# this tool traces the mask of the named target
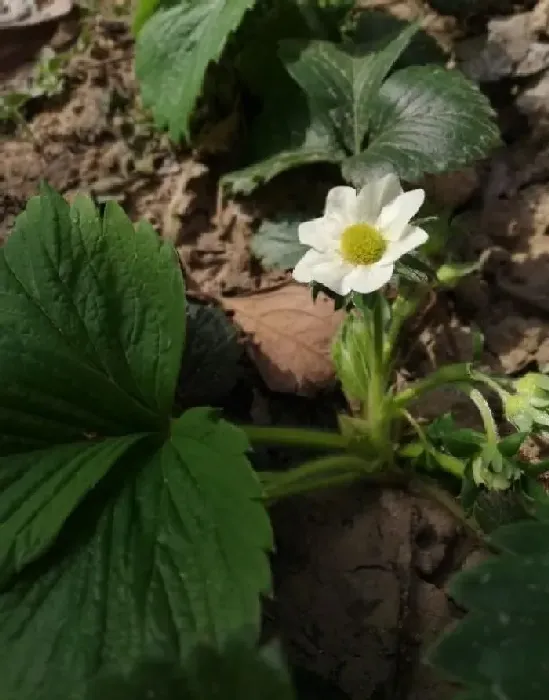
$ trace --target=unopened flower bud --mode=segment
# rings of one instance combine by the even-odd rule
[[[366,400],[370,376],[368,364],[369,350],[371,342],[369,330],[361,316],[350,313],[344,320],[332,344],[332,357],[336,370],[337,375],[342,384],[345,393],[349,399]]]

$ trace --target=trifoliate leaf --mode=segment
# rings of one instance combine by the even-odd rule
[[[237,637],[229,642],[221,651],[205,645],[198,646],[190,655],[184,665],[152,660],[143,663],[126,675],[112,674],[100,679],[86,696],[86,700],[150,700],[154,698],[160,700],[246,700],[293,700],[295,696],[288,671],[284,665],[277,647],[266,647],[259,650]]]
[[[210,62],[218,60],[231,33],[237,29],[246,11],[254,5],[255,0],[181,0],[178,4],[171,7],[159,9],[147,22],[140,32],[137,40],[135,66],[136,74],[140,84],[144,104],[151,108],[157,124],[161,127],[167,126],[171,137],[176,140],[182,137],[189,139],[189,120],[197,99],[201,92],[206,70]]]
[[[365,151],[348,159],[343,166],[343,176],[359,187],[372,172],[389,163],[400,177],[409,181],[418,180],[424,173],[435,173],[456,169],[485,156],[500,142],[492,108],[475,85],[458,72],[435,66],[418,66],[402,69],[390,76],[370,102],[371,128],[369,144]]]
[[[144,659],[159,659],[181,663],[198,642],[222,649],[235,632],[245,629],[250,645],[256,641],[260,625],[260,594],[270,589],[270,570],[266,553],[273,544],[268,516],[260,500],[261,486],[246,456],[248,444],[243,432],[215,416],[211,409],[192,409],[172,423],[169,438],[162,444],[156,436],[145,440],[128,453],[115,474],[73,515],[50,554],[25,572],[0,597],[0,672],[3,700],[53,700],[84,697],[89,682],[102,673],[127,671]]]
[[[282,217],[277,220],[264,220],[254,236],[251,245],[252,251],[266,269],[275,269],[288,270],[293,268],[309,248],[299,242],[298,233],[299,220],[294,217]]]
[[[364,138],[369,126],[373,100],[394,63],[408,44],[419,27],[412,23],[383,47],[380,51],[363,54],[356,54],[325,41],[308,41],[290,40],[281,42],[280,55],[289,73],[301,87],[307,96],[312,112],[330,115],[335,130],[351,152],[357,155],[361,151]]]
[[[222,310],[195,303],[187,303],[187,319],[186,342],[181,374],[178,382],[177,399],[179,405],[185,408],[204,405],[215,405],[230,393],[238,378],[238,365],[241,354],[241,349],[237,339],[237,331]]]
[[[171,409],[183,346],[185,300],[183,282],[172,245],[163,244],[149,225],[134,227],[116,203],[108,203],[101,219],[90,200],[79,196],[71,208],[60,196],[45,186],[40,197],[32,198],[0,253],[0,390],[0,455],[81,440],[90,435],[112,436],[151,431],[165,425]]]
[[[508,700],[544,700],[549,682],[549,664],[547,660],[547,649],[549,645],[549,608],[547,604],[549,592],[549,528],[547,523],[521,522],[503,527],[495,533],[492,540],[506,551],[474,568],[463,572],[454,577],[450,591],[457,603],[469,610],[468,614],[446,633],[431,652],[429,660],[434,666],[465,685],[470,693],[464,697],[504,698]]]

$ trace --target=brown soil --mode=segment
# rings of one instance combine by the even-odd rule
[[[78,192],[90,193],[100,202],[115,198],[133,219],[146,218],[178,247],[192,293],[217,299],[279,286],[285,275],[264,272],[251,256],[248,243],[256,222],[302,190],[311,198],[311,180],[317,171],[292,173],[245,200],[219,202],[217,178],[232,163],[225,139],[216,137],[195,152],[177,148],[155,130],[139,103],[133,69],[133,46],[125,16],[118,16],[111,6],[85,21],[86,33],[76,11],[59,21],[28,28],[0,29],[2,93],[13,89],[28,76],[35,51],[45,44],[64,51],[80,40],[64,72],[64,89],[58,97],[29,104],[27,129],[5,130],[0,145],[0,238],[8,233],[15,217],[43,178],[70,199]],[[293,500],[273,509],[278,548],[274,564],[278,603],[267,611],[281,632],[293,663],[333,682],[353,700],[439,700],[452,697],[452,688],[419,663],[424,647],[457,615],[447,595],[448,576],[479,554],[447,514],[420,498],[402,492],[356,488]],[[422,372],[443,361],[469,358],[471,326],[480,327],[486,339],[483,364],[511,375],[549,364],[549,62],[540,57],[549,46],[549,2],[539,0],[532,15],[522,16],[523,7],[514,8],[504,29],[487,26],[487,18],[460,22],[434,13],[420,0],[375,0],[361,4],[383,6],[405,18],[427,11],[425,26],[462,61],[463,69],[478,71],[498,109],[505,145],[488,161],[465,171],[427,180],[426,188],[438,202],[458,207],[465,234],[460,245],[463,259],[482,259],[482,270],[443,298],[413,339],[404,372]],[[252,414],[265,422],[322,420],[327,409],[310,400],[272,394],[259,379],[255,382]],[[495,69],[485,45],[497,46],[497,31],[504,31],[509,57]],[[424,408],[436,416],[456,403],[455,396],[442,393],[437,404]],[[471,66],[471,38],[485,63]],[[321,201],[323,187],[320,181],[312,195]],[[535,62],[528,52],[534,41],[538,45]]]

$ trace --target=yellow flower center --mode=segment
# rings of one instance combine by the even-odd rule
[[[341,257],[347,262],[353,265],[370,265],[379,261],[382,257],[386,249],[386,243],[381,234],[375,227],[365,223],[357,223],[346,228],[341,235],[340,246]]]

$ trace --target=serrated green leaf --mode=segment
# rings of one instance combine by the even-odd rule
[[[191,302],[187,304],[187,321],[186,344],[181,373],[178,383],[177,400],[179,405],[184,408],[195,406],[215,405],[229,394],[234,387],[238,378],[238,365],[242,350],[238,343],[236,329],[222,310]]]
[[[289,73],[301,87],[307,96],[312,112],[330,115],[334,128],[352,153],[359,154],[369,125],[372,102],[386,76],[417,30],[418,24],[410,24],[380,51],[357,55],[330,42],[289,40],[280,43],[280,56]]]
[[[343,166],[343,176],[359,187],[371,173],[389,162],[400,177],[413,182],[426,173],[436,173],[459,168],[477,159],[485,157],[500,141],[492,107],[476,86],[458,72],[435,66],[422,66],[402,69],[390,76],[370,103],[371,117],[370,141],[365,151],[348,159]]]
[[[549,668],[546,651],[549,644],[549,544],[547,523],[529,521],[509,525],[496,532],[492,539],[508,551],[454,577],[451,586],[452,597],[469,611],[465,618],[443,636],[429,656],[431,663],[452,677],[462,682],[473,692],[484,692],[490,697],[512,700],[541,700],[545,698],[549,679]]]
[[[184,286],[173,248],[161,241],[148,224],[135,228],[116,204],[108,203],[101,219],[90,200],[79,197],[70,209],[61,197],[45,186],[40,197],[32,198],[0,253],[0,376],[4,377],[0,390],[0,455],[81,440],[90,435],[111,436],[155,430],[166,424],[171,408],[182,353],[184,329]]]
[[[157,437],[135,447],[91,499],[72,516],[51,554],[26,571],[0,598],[0,672],[3,700],[82,698],[89,683],[97,674],[114,670],[122,673],[144,659],[162,659],[170,662],[183,661],[198,641],[222,649],[234,633],[246,628],[250,645],[257,639],[260,626],[260,594],[270,589],[270,571],[266,552],[273,546],[269,518],[260,500],[261,486],[245,455],[248,445],[244,432],[220,419],[209,409],[192,409],[173,422],[168,440],[159,446]]]
[[[135,68],[141,89],[144,105],[151,108],[157,124],[161,127],[167,126],[171,137],[176,141],[182,137],[189,139],[189,120],[197,99],[201,92],[206,70],[210,62],[218,60],[231,33],[237,29],[245,14],[254,4],[256,0],[181,0],[176,6],[158,10],[139,32],[136,49]]]
[[[265,647],[259,650],[238,638],[229,642],[221,651],[204,645],[197,647],[188,658],[184,666],[163,661],[151,660],[143,663],[126,675],[112,674],[100,679],[86,696],[86,700],[149,700],[153,698],[160,700],[263,700],[291,700],[295,697],[288,672],[280,657],[278,647]]]
[[[277,220],[264,220],[253,238],[251,245],[252,251],[266,269],[275,269],[288,270],[293,268],[309,248],[299,242],[298,229],[300,221],[295,218],[282,217]]]
[[[15,574],[16,574],[50,548],[67,519],[84,498],[101,480],[121,457],[140,437],[135,435],[92,442],[76,443],[0,458],[0,519],[1,527],[0,550],[0,588]]]

